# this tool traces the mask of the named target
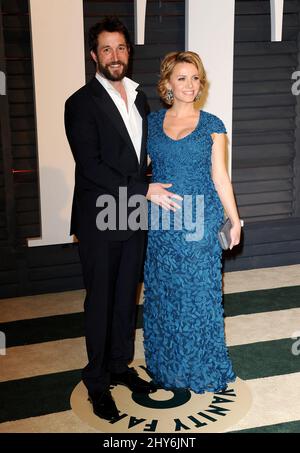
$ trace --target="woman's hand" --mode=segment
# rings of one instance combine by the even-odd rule
[[[165,184],[161,183],[150,183],[147,194],[146,193],[146,198],[152,202],[160,206],[166,210],[171,210],[175,212],[178,209],[182,207],[171,199],[182,200],[184,199],[181,196],[173,193],[167,190],[169,188],[173,185],[169,183]]]
[[[233,224],[233,225],[230,230],[230,233],[231,241],[229,249],[231,250],[234,246],[239,244],[240,240],[241,232],[241,225],[240,221],[237,223]]]

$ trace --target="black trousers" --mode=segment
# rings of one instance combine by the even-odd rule
[[[127,241],[116,241],[100,240],[94,241],[88,238],[81,238],[79,245],[79,250],[83,273],[84,282],[86,290],[86,298],[84,303],[85,321],[85,331],[88,362],[82,373],[83,381],[90,395],[96,395],[110,386],[110,372],[120,373],[126,370],[128,363],[132,361],[134,354],[135,320],[136,308],[136,293],[139,280],[144,253],[145,232],[138,230]]]

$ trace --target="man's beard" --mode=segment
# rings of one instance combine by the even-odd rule
[[[98,58],[98,71],[106,78],[111,81],[121,81],[125,76],[127,72],[128,66],[128,65],[120,61],[116,61],[109,64],[105,66],[102,65]],[[118,73],[114,74],[115,73],[110,72],[109,66],[114,64],[118,64],[122,66],[122,71]]]

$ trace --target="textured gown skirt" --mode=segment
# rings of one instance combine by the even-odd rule
[[[219,391],[236,379],[225,343],[222,298],[221,248],[218,241],[217,233],[224,217],[224,211],[211,177],[211,167],[212,133],[226,133],[223,122],[217,117],[205,111],[200,112],[198,124],[192,133],[178,140],[173,140],[164,133],[163,126],[166,109],[149,114],[148,152],[152,160],[153,182],[172,183],[171,191],[184,197],[180,214],[164,211],[154,203],[149,203],[149,223],[148,242],[144,274],[145,297],[144,304],[144,347],[147,367],[156,383],[168,389],[186,388],[198,393]]]

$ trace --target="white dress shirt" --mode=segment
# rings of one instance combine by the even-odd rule
[[[120,94],[107,79],[102,76],[98,73],[95,74],[97,79],[110,96],[118,109],[121,115],[126,127],[132,142],[137,155],[138,161],[140,161],[141,148],[142,134],[142,119],[135,105],[135,101],[137,94],[136,88],[138,87],[138,84],[132,80],[126,77],[122,81],[127,95],[127,99],[128,111],[125,102],[122,98]]]

